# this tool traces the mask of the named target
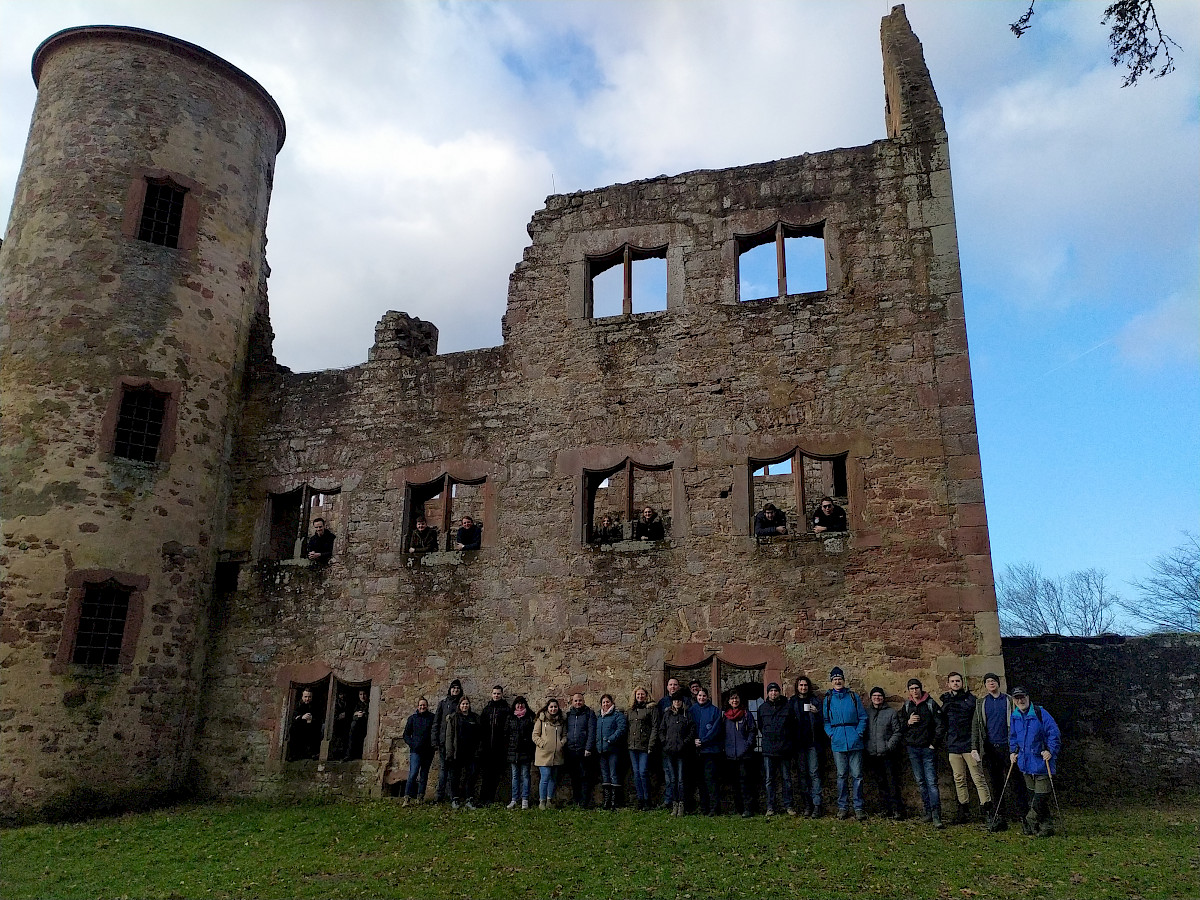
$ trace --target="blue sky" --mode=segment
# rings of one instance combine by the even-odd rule
[[[524,226],[547,195],[704,167],[731,166],[874,141],[885,136],[878,29],[889,2],[396,3],[244,2],[42,2],[0,4],[0,210],[9,208],[34,98],[28,63],[38,42],[61,27],[99,23],[137,25],[196,42],[244,68],[274,95],[288,120],[288,140],[279,159],[269,227],[270,293],[279,360],[297,370],[346,366],[365,360],[376,320],[388,309],[402,309],[438,324],[443,352],[498,344],[509,275],[528,241]],[[1122,90],[1122,72],[1109,66],[1102,2],[1038,3],[1034,30],[1018,41],[1007,30],[1026,2],[919,2],[905,5],[925,52],[947,118],[984,476],[995,568],[1031,560],[1053,575],[1091,566],[1106,569],[1120,592],[1200,518],[1200,3],[1158,0],[1162,25],[1182,46],[1175,75]]]

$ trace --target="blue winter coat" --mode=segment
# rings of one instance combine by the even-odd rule
[[[617,751],[623,748],[628,730],[628,720],[625,714],[614,706],[608,714],[601,713],[596,716],[595,735],[595,745],[597,752],[603,754]]]
[[[1057,724],[1048,711],[1032,704],[1024,715],[1014,707],[1010,724],[1009,739],[1010,752],[1018,754],[1017,764],[1021,772],[1032,775],[1046,774],[1046,764],[1040,755],[1043,750],[1049,749],[1052,755],[1050,761],[1050,775],[1056,774],[1056,761],[1061,748],[1061,736]]]
[[[745,758],[752,752],[757,731],[754,716],[748,712],[737,720],[731,720],[722,714],[720,731],[723,739],[723,747],[726,757],[732,760],[737,760]]]
[[[689,711],[696,726],[697,739],[701,741],[699,752],[703,754],[720,754],[723,749],[720,743],[720,729],[722,712],[710,702],[703,704],[697,703],[693,704]]]
[[[823,706],[824,728],[831,741],[831,749],[836,752],[847,752],[864,749],[866,732],[868,723],[868,715],[858,695],[846,688],[839,690],[830,690],[825,695]]]

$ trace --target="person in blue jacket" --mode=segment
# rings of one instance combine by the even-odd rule
[[[1028,693],[1024,688],[1016,687],[1011,692],[1016,707],[1013,711],[1009,731],[1010,762],[1016,763],[1024,777],[1025,786],[1031,799],[1029,810],[1024,820],[1023,830],[1025,834],[1046,837],[1055,834],[1049,802],[1052,787],[1051,778],[1056,772],[1056,761],[1061,749],[1061,735],[1057,724],[1048,711],[1031,703]]]
[[[724,713],[721,730],[724,753],[726,759],[727,777],[731,784],[737,812],[744,818],[753,817],[756,792],[756,781],[754,745],[757,732],[754,717],[744,708],[741,696],[735,691],[729,695],[728,708]]]
[[[607,693],[601,696],[600,711],[596,718],[595,735],[596,750],[599,757],[603,797],[603,809],[612,810],[617,809],[618,793],[622,780],[620,762],[625,750],[628,730],[628,720],[624,712],[617,708],[612,695]]]
[[[709,699],[708,691],[701,686],[695,696],[696,701],[689,710],[696,727],[695,747],[699,753],[699,773],[700,813],[709,816],[717,816],[719,801],[717,767],[723,751],[721,726],[722,713]]]
[[[851,799],[847,776],[853,781],[853,805],[855,817],[860,821],[866,819],[863,791],[863,757],[868,718],[864,705],[858,695],[847,688],[843,671],[840,667],[834,667],[830,672],[831,690],[826,693],[823,704],[824,728],[830,739],[837,770],[839,819],[849,818]]]

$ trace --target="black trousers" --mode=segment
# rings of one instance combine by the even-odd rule
[[[698,779],[701,811],[706,814],[717,811],[719,807],[718,766],[721,755],[709,753],[699,754],[697,762],[700,778]]]
[[[761,764],[759,757],[752,753],[741,759],[726,759],[724,769],[724,781],[730,785],[736,811],[740,814],[748,811],[752,813],[755,811],[758,788],[758,774]]]
[[[864,760],[866,773],[876,788],[881,806],[888,813],[905,812],[901,786],[901,762],[899,752],[880,755],[866,754]]]
[[[495,801],[497,790],[502,778],[510,773],[506,755],[502,753],[498,756],[489,753],[484,755],[480,762],[481,778],[479,798],[480,805],[489,804]]]
[[[592,762],[582,750],[577,751],[567,748],[565,752],[567,768],[574,802],[584,808],[590,808],[592,804],[592,797],[593,781],[591,777],[591,768]]]
[[[1016,766],[1012,766],[1012,774],[1009,778],[1010,761],[1009,748],[1005,745],[988,742],[983,757],[983,762],[991,788],[994,800],[999,800],[1001,791],[1004,790],[1004,809],[997,806],[996,813],[1018,821],[1030,807],[1023,776]],[[1005,778],[1008,778],[1007,789],[1005,787]]]

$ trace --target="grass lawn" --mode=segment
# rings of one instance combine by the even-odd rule
[[[872,819],[862,825],[852,821],[721,817],[672,819],[664,813],[481,810],[456,812],[443,807],[401,808],[397,801],[281,806],[253,803],[190,806],[81,824],[27,827],[0,832],[0,897],[10,900],[27,897],[500,897],[893,897],[994,898],[1091,897],[1200,897],[1200,804],[1121,810],[1064,810],[1065,835],[1042,839],[1024,837],[1018,828],[991,836],[972,826],[935,831],[929,826]]]

